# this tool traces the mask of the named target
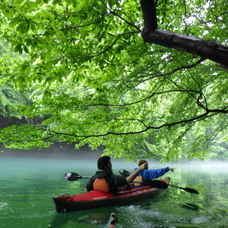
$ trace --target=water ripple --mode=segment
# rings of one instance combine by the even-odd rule
[[[4,202],[0,202],[0,210],[2,210],[6,209],[6,208],[8,205],[8,203]]]
[[[195,224],[206,223],[213,217],[210,216],[202,216],[194,218],[191,220],[191,223]]]

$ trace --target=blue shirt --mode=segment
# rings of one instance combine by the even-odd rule
[[[169,171],[169,167],[165,167],[167,168],[157,169],[146,169],[142,170],[138,173],[138,177],[140,175],[142,176],[144,180],[151,180],[159,177],[163,175],[167,172]]]

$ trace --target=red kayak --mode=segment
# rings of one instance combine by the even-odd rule
[[[61,196],[53,198],[57,212],[60,213],[72,212],[72,211],[88,209],[104,207],[113,206],[132,204],[136,202],[156,196],[164,190],[164,188],[158,188],[147,186],[141,186],[143,187],[133,188],[134,189],[119,192],[116,194],[112,194],[108,193],[98,190],[94,190],[89,192],[76,195],[68,196]],[[168,184],[170,180],[170,178],[159,180]]]

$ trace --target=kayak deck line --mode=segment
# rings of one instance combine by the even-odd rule
[[[100,196],[102,197],[96,197],[92,199],[97,200],[108,198],[106,197],[108,196]]]
[[[157,188],[148,186],[143,186],[128,190],[122,191],[116,194],[107,193],[99,190],[95,190],[88,192],[80,194],[68,196],[64,195],[57,197],[53,198],[55,205],[56,211],[59,213],[63,213],[70,212],[78,210],[82,210],[96,208],[125,205],[129,204],[133,204],[136,202],[143,200],[148,199],[148,197],[154,197],[166,189],[161,188]],[[170,180],[169,178],[159,180],[168,184]]]

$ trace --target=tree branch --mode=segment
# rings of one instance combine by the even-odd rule
[[[147,34],[149,32],[157,29],[158,27],[157,23],[156,6],[154,0],[141,0],[140,2],[143,13],[144,24],[144,28],[143,32]]]
[[[134,24],[128,21],[124,18],[115,12],[117,11],[115,10],[110,9],[104,1],[101,1],[105,7],[109,10],[110,13],[118,17],[126,23],[135,28],[139,31],[141,31],[139,27],[138,27]]]
[[[196,121],[199,121],[206,118],[210,118],[210,117],[215,115],[218,114],[217,110],[220,113],[228,113],[228,110],[219,110],[213,109],[215,110],[208,110],[204,113],[200,115],[193,117],[189,119],[181,120],[176,122],[170,123],[166,123],[159,126],[149,126],[139,131],[120,132],[108,132],[101,134],[82,135],[71,134],[69,133],[59,132],[51,131],[49,128],[50,133],[52,133],[56,135],[60,135],[71,136],[77,138],[85,138],[104,137],[110,135],[123,135],[140,134],[152,129],[156,130],[159,129],[166,127],[170,128],[170,127],[183,124],[192,123]],[[208,114],[211,113],[211,115]],[[228,108],[227,106],[226,109]]]
[[[144,23],[144,28],[142,34],[142,36],[145,42],[153,43],[167,47],[173,49],[175,49],[195,54],[202,57],[202,58],[209,59],[222,65],[228,67],[228,47],[213,41],[206,40],[182,35],[173,33],[168,31],[164,31],[157,29],[156,8],[154,0],[141,0],[141,6],[143,15]]]
[[[177,90],[169,90],[158,92],[154,92],[152,93],[148,96],[136,101],[122,104],[116,104],[100,103],[87,105],[83,105],[81,106],[88,107],[104,106],[115,107],[119,107],[128,106],[140,103],[145,101],[151,98],[156,95],[159,95],[168,93],[172,93],[176,92],[175,93],[179,92],[184,93],[195,93],[201,95],[201,92],[196,90],[179,89]]]
[[[131,31],[133,32],[128,32],[117,35],[113,42],[104,49],[102,51],[95,53],[91,53],[89,57],[94,57],[98,55],[102,54],[106,52],[113,47],[116,43],[122,36],[135,33],[139,33],[139,31]]]
[[[205,60],[206,59],[202,58],[200,59],[196,62],[192,64],[188,65],[185,65],[177,68],[169,72],[156,74],[149,77],[145,79],[140,81],[140,83],[147,81],[154,78],[167,76],[173,74],[178,71],[186,69],[188,69],[192,68],[196,66]]]
[[[202,58],[209,59],[216,62],[226,66],[228,67],[228,47],[215,42],[196,38],[177,34],[171,32],[159,30],[156,30],[145,33],[144,31],[142,35],[145,42],[147,42],[161,45],[166,47],[175,49],[195,54],[202,57]]]

